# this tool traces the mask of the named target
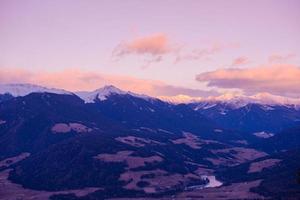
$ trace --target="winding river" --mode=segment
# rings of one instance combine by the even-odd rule
[[[186,190],[190,190],[199,189],[209,188],[218,187],[222,185],[223,183],[217,180],[215,176],[211,175],[207,176],[209,175],[202,175],[204,176],[200,176],[204,179],[208,179],[210,181],[205,185],[195,185],[187,187]]]
[[[204,188],[217,187],[221,186],[222,184],[222,182],[218,181],[215,176],[208,176],[204,175],[206,176],[202,176],[202,178],[207,178],[209,181],[209,183],[204,186]]]

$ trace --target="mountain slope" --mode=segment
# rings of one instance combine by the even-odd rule
[[[295,199],[295,200],[300,198],[300,185],[297,181],[297,173],[300,168],[300,153],[299,149],[297,150],[292,150],[276,154],[255,160],[248,163],[242,164],[238,166],[227,169],[218,173],[218,177],[227,182],[228,183],[247,182],[257,180],[262,180],[261,184],[257,187],[252,189],[252,191],[271,198],[274,199]]]
[[[28,188],[53,191],[71,189],[78,189],[88,187],[96,187],[103,188],[100,194],[90,194],[96,199],[102,197],[102,195],[111,195],[110,191],[119,191],[118,197],[131,197],[136,196],[145,197],[153,195],[164,195],[184,190],[186,187],[196,185],[205,185],[208,180],[201,178],[204,174],[211,173],[221,165],[225,163],[236,165],[267,154],[244,147],[236,148],[230,145],[211,140],[204,140],[190,133],[185,133],[179,135],[162,132],[154,133],[148,130],[139,131],[127,130],[121,130],[119,131],[105,131],[100,134],[96,132],[73,137],[57,143],[42,151],[31,156],[19,164],[15,165],[15,169],[11,174],[10,179]],[[247,158],[242,156],[244,153],[253,154]],[[49,181],[48,177],[52,177]]]
[[[257,142],[253,144],[253,148],[260,149],[267,152],[271,153],[275,153],[288,150],[291,149],[299,149],[300,147],[300,126],[296,126],[292,128],[289,128],[279,133],[274,136]]]
[[[234,107],[230,104],[224,103],[213,103],[215,104],[207,103],[195,103],[193,104],[189,104],[191,107],[208,118],[214,120],[218,124],[226,128],[245,131],[251,134],[262,132],[270,133],[275,134],[287,128],[292,127],[300,123],[300,110],[299,110],[292,106],[278,105],[247,104],[247,105],[240,107]]]
[[[0,103],[0,120],[3,122],[0,126],[0,157],[9,156],[13,156],[22,152],[34,152],[42,149],[56,142],[75,135],[81,131],[74,128],[65,134],[60,134],[60,131],[56,131],[52,128],[57,124],[63,128],[67,127],[62,123],[73,123],[72,126],[77,126],[77,128],[89,127],[91,130],[98,129],[104,130],[107,129],[113,129],[114,123],[99,113],[86,109],[84,102],[81,99],[74,95],[65,95],[49,93],[33,93],[24,97],[17,97]]]

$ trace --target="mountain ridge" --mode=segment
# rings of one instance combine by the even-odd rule
[[[153,100],[158,99],[165,102],[172,104],[177,104],[184,103],[182,104],[197,103],[200,105],[194,109],[204,109],[215,106],[217,104],[224,104],[233,108],[237,109],[245,106],[249,104],[259,104],[269,106],[279,105],[293,107],[299,110],[300,106],[300,99],[298,98],[285,97],[271,94],[267,93],[260,93],[250,96],[243,95],[237,94],[226,93],[222,95],[218,96],[202,97],[191,97],[186,95],[168,96],[163,96],[153,97],[143,94],[139,94],[129,91],[122,90],[112,85],[106,85],[102,87],[92,91],[81,91],[73,92],[61,89],[54,88],[50,88],[42,86],[31,84],[0,84],[0,95],[9,94],[15,97],[27,95],[31,93],[47,93],[64,94],[75,95],[79,97],[87,103],[94,103],[96,99],[102,101],[107,99],[107,97],[113,94],[124,95],[129,95],[140,98],[148,100]]]

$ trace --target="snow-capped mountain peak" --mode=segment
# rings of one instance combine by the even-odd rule
[[[154,98],[144,95],[136,94],[132,92],[128,91],[124,91],[112,85],[108,85],[90,92],[84,91],[74,93],[77,95],[87,103],[93,103],[97,99],[101,101],[106,100],[109,96],[114,94],[125,95],[127,94],[132,96],[149,100]]]
[[[95,90],[103,93],[110,93],[119,94],[123,94],[127,92],[123,91],[120,89],[112,85],[107,85],[102,88]]]
[[[15,97],[21,96],[25,96],[31,93],[46,93],[65,94],[72,94],[72,93],[61,89],[49,88],[32,84],[0,84],[0,94],[9,94]]]

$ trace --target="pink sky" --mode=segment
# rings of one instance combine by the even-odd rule
[[[154,95],[171,95],[182,94],[194,96],[214,95],[227,90],[239,90],[247,94],[263,92],[288,96],[299,97],[297,75],[299,75],[300,29],[300,0],[236,0],[224,1],[218,0],[154,1],[80,0],[0,0],[0,83],[27,82],[72,90],[92,90],[107,84],[112,84],[125,89]],[[277,82],[271,78],[276,77]]]

